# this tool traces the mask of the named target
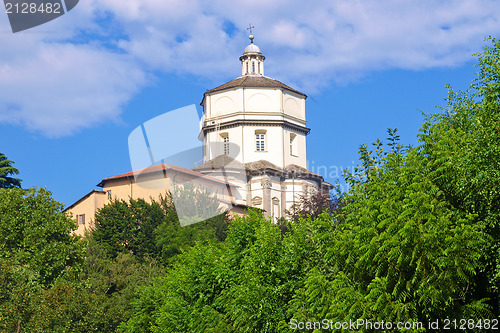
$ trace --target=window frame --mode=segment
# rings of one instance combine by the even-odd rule
[[[225,134],[221,134],[221,136],[223,143],[223,151],[224,155],[229,155],[230,153],[229,136],[226,132]]]
[[[255,151],[258,152],[267,152],[266,147],[267,149],[266,134],[267,134],[265,130],[257,130],[256,129],[254,139],[255,137]]]
[[[85,214],[78,214],[77,217],[77,225],[85,225]]]
[[[290,137],[289,144],[290,144],[289,149],[290,156],[298,157],[297,137],[297,134],[293,133],[290,133]]]

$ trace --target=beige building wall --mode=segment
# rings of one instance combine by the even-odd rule
[[[74,234],[83,236],[86,231],[90,231],[94,228],[95,218],[97,211],[114,200],[119,200],[142,199],[148,202],[159,199],[160,195],[165,196],[169,190],[174,190],[174,184],[181,188],[183,183],[190,182],[194,187],[210,189],[221,202],[221,209],[231,208],[236,213],[242,213],[243,207],[232,207],[232,204],[238,204],[233,196],[230,195],[227,184],[200,174],[192,173],[186,173],[170,170],[165,173],[161,172],[144,173],[140,174],[136,177],[132,174],[128,174],[105,179],[98,184],[103,190],[94,190],[64,210],[71,215],[78,227]],[[236,192],[236,190],[230,192]]]
[[[94,225],[95,217],[95,213],[106,204],[106,192],[97,190],[93,190],[72,205],[64,209],[75,222],[79,228],[75,232],[75,234],[83,236],[87,230],[88,230]]]

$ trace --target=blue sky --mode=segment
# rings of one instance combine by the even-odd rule
[[[248,42],[247,23],[254,25],[255,42],[266,57],[266,74],[308,94],[306,114],[311,132],[307,139],[309,168],[320,173],[332,182],[341,169],[356,164],[358,145],[386,138],[386,128],[398,128],[403,144],[416,144],[416,135],[423,120],[420,110],[433,113],[446,96],[446,83],[457,89],[466,89],[475,74],[473,53],[480,51],[487,36],[497,36],[500,31],[500,2],[475,0],[465,1],[318,1],[311,3],[300,1],[232,1],[89,0],[81,2],[69,13],[53,21],[28,31],[11,34],[6,14],[0,16],[0,150],[17,163],[24,186],[48,187],[56,199],[68,205],[93,189],[101,179],[131,170],[127,142],[128,135],[140,124],[165,112],[192,104],[199,105],[204,91],[239,76],[241,72],[239,58]]]

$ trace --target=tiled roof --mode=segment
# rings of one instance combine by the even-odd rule
[[[323,186],[333,190],[334,186],[328,182],[325,181],[322,176],[307,169],[297,165],[293,164],[290,164],[285,167],[285,171],[289,172],[292,171],[298,175],[308,175],[312,175],[316,177],[321,177],[322,181],[322,186]]]
[[[230,157],[226,155],[220,155],[213,159],[208,161],[192,169],[201,171],[212,170],[223,168],[230,169],[244,169],[250,172],[258,171],[266,169],[271,170],[282,173],[289,173],[293,171],[295,175],[299,176],[303,175],[305,176],[322,177],[318,174],[317,174],[297,165],[293,164],[288,165],[284,168],[280,168],[280,167],[266,160],[262,160],[246,163],[244,165]]]
[[[219,169],[223,167],[229,169],[243,169],[246,167],[243,164],[226,155],[219,155],[213,159],[193,168],[192,170],[212,170]]]
[[[265,160],[258,160],[260,161],[245,163],[247,170],[254,171],[265,169],[271,169],[286,173],[293,172],[297,174],[317,176],[318,177],[322,177],[315,173],[310,171],[307,169],[294,164],[288,164],[285,168],[281,168],[272,163]]]
[[[290,164],[285,167],[285,171],[290,172],[292,171],[299,174],[310,174],[316,176],[321,176],[317,174],[308,170],[308,169],[302,167],[294,164]]]
[[[260,170],[265,169],[271,169],[279,171],[282,171],[282,169],[274,164],[265,160],[261,160],[253,162],[245,163],[246,169],[252,171]]]
[[[191,175],[195,177],[202,178],[212,181],[232,186],[236,186],[234,185],[220,180],[200,173],[196,171],[181,167],[164,163],[162,163],[132,172],[130,172],[106,178],[101,181],[97,186],[102,187],[106,181],[130,177],[140,174],[151,173],[170,170],[177,171],[182,173]]]
[[[280,88],[291,91],[304,97],[308,97],[303,93],[294,89],[283,83],[279,81],[265,76],[261,76],[247,75],[232,80],[215,88],[206,91],[205,95],[211,93],[234,88],[239,87],[263,87]]]
[[[267,161],[263,160],[258,160],[260,161],[246,163],[245,165],[247,170],[257,172],[264,169],[268,169],[273,170],[287,174],[293,171],[295,176],[299,178],[303,177],[306,178],[312,177],[313,178],[320,178],[323,185],[331,190],[334,186],[324,180],[322,176],[298,165],[292,164],[287,165],[285,168],[281,168]]]

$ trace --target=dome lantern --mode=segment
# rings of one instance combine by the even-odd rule
[[[254,36],[251,30],[254,27],[250,26],[249,28],[250,32],[249,38],[251,42],[248,46],[245,47],[243,55],[239,58],[242,63],[242,76],[249,75],[264,75],[264,62],[265,58],[262,54],[258,46],[254,44]]]

